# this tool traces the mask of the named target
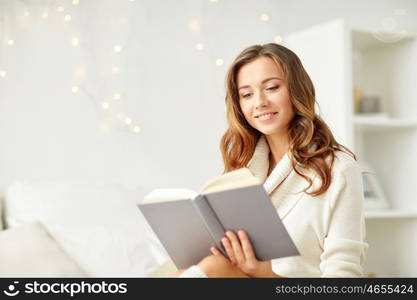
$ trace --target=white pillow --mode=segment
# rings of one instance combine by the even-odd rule
[[[59,183],[55,182],[33,183],[24,183],[19,182],[11,185],[6,191],[5,203],[6,211],[6,225],[12,227],[35,220],[39,220],[67,253],[71,256],[88,275],[95,277],[144,277],[166,261],[168,256],[136,205],[141,199],[142,195],[137,191],[126,189],[114,184],[94,183]]]
[[[77,265],[59,246],[48,234],[41,224],[36,222],[15,228],[4,230],[0,232],[0,277],[85,277],[85,274]]]

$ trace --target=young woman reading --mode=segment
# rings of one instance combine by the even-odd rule
[[[224,163],[224,172],[246,167],[263,182],[269,196],[301,255],[261,261],[256,258],[249,238],[243,230],[236,232],[226,231],[222,243],[229,257],[225,257],[214,247],[210,249],[212,254],[201,260],[198,264],[177,272],[174,276],[187,277],[363,277],[362,267],[368,246],[364,241],[365,235],[362,177],[354,154],[336,141],[329,128],[315,111],[315,91],[311,80],[295,53],[283,46],[275,44],[251,46],[241,52],[228,70],[226,82],[227,87],[226,102],[228,128],[222,138],[220,147]]]

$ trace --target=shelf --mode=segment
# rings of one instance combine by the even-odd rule
[[[413,219],[413,218],[417,219],[417,211],[411,211],[388,209],[381,209],[379,210],[370,210],[365,212],[365,215],[366,219]]]
[[[364,130],[375,130],[398,129],[410,129],[417,128],[417,121],[413,120],[407,120],[390,118],[385,116],[375,115],[376,116],[370,115],[356,115],[353,117],[353,121],[356,128]]]

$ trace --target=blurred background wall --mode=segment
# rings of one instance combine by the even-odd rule
[[[281,41],[288,33],[336,18],[343,18],[349,26],[360,29],[373,30],[387,28],[417,32],[417,2],[412,0],[359,1],[323,0],[318,1],[298,0],[289,1],[219,0],[139,1],[117,0],[0,0],[0,189],[17,180],[95,180],[110,181],[141,189],[145,193],[157,187],[186,187],[197,189],[210,178],[222,172],[222,162],[219,150],[219,141],[225,129],[224,102],[224,78],[228,67],[241,50],[250,45]]]

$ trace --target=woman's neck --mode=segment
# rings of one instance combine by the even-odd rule
[[[270,156],[269,158],[270,166],[268,174],[271,172],[276,165],[282,158],[288,150],[289,148],[288,136],[286,135],[266,135],[266,137],[270,150]]]

